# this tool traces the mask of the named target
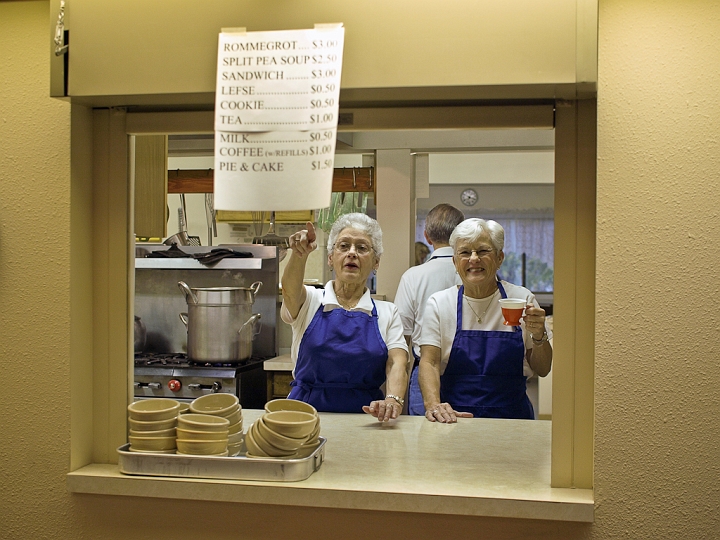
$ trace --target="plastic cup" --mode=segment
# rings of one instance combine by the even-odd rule
[[[502,312],[505,320],[503,324],[511,326],[519,326],[522,315],[526,305],[526,299],[511,298],[499,299]]]

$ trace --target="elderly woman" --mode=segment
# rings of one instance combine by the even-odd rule
[[[453,249],[453,261],[462,284],[433,294],[428,300],[423,319],[419,381],[428,420],[447,423],[456,422],[458,417],[473,417],[534,419],[533,408],[526,394],[526,378],[534,373],[545,377],[551,369],[552,351],[545,323],[545,313],[529,290],[498,279],[497,272],[504,259],[504,230],[497,222],[471,218],[459,224],[450,236],[450,244]],[[526,306],[520,326],[504,326],[499,298],[526,298]]]
[[[396,306],[389,302],[373,300],[366,286],[367,279],[378,267],[382,251],[382,233],[377,221],[361,213],[344,214],[334,223],[328,238],[328,264],[336,276],[321,289],[304,286],[303,279],[308,255],[317,248],[315,230],[311,222],[307,222],[307,228],[290,236],[290,255],[282,277],[283,304],[280,317],[292,326],[293,336],[291,355],[295,363],[293,387],[288,397],[311,403],[318,411],[335,412],[365,412],[385,421],[396,418],[401,413],[406,389],[408,354],[401,321]],[[386,394],[380,389],[385,383]]]

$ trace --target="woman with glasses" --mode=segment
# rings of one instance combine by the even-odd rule
[[[368,278],[378,267],[382,251],[382,232],[377,221],[361,213],[349,213],[341,216],[333,225],[328,238],[328,264],[336,276],[321,289],[305,286],[303,282],[308,255],[317,248],[315,228],[309,221],[306,228],[290,236],[290,253],[282,278],[283,303],[280,316],[294,330],[291,354],[295,364],[293,387],[288,397],[312,404],[318,411],[359,413],[363,411],[374,416],[380,421],[394,419],[401,413],[407,382],[408,351],[399,314],[394,304],[372,299],[366,285]],[[380,389],[385,383],[385,393]]]
[[[528,289],[501,280],[496,276],[504,258],[504,228],[494,221],[471,218],[459,223],[450,237],[454,265],[462,283],[434,294],[429,298],[424,312],[420,348],[419,381],[428,420],[446,423],[456,422],[458,417],[473,417],[534,419],[534,412],[526,393],[526,379],[534,373],[544,377],[551,370],[552,350],[545,322],[545,312]],[[499,302],[500,298],[524,298],[527,306],[519,326],[505,326]]]

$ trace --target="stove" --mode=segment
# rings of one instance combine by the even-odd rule
[[[171,398],[180,401],[189,402],[200,396],[210,393],[230,393],[239,397],[241,407],[261,410],[267,400],[266,377],[263,364],[268,357],[253,357],[240,363],[209,363],[190,360],[185,353],[136,353],[134,363],[134,399]]]
[[[279,313],[279,252],[274,246],[232,244],[224,246],[251,253],[252,257],[222,259],[214,266],[205,266],[190,258],[149,258],[136,252],[135,276],[134,315],[140,318],[145,328],[144,352],[136,355],[134,369],[134,396],[136,400],[165,397],[187,402],[209,393],[231,393],[237,395],[242,407],[262,409],[267,399],[267,383],[262,361],[277,355],[277,344]],[[264,285],[255,293],[251,313],[261,315],[262,326],[253,338],[251,358],[238,364],[193,362],[185,353],[187,349],[188,329],[179,315],[188,312],[187,299],[177,286],[182,281],[193,287],[212,287],[247,286],[258,281]],[[208,246],[183,246],[183,251],[193,255],[207,253],[215,248]],[[154,251],[168,247],[159,245],[146,245],[147,251]]]

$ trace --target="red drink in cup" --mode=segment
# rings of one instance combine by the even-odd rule
[[[525,299],[511,298],[508,298],[499,300],[504,318],[504,325],[519,326],[520,322],[526,303]]]

